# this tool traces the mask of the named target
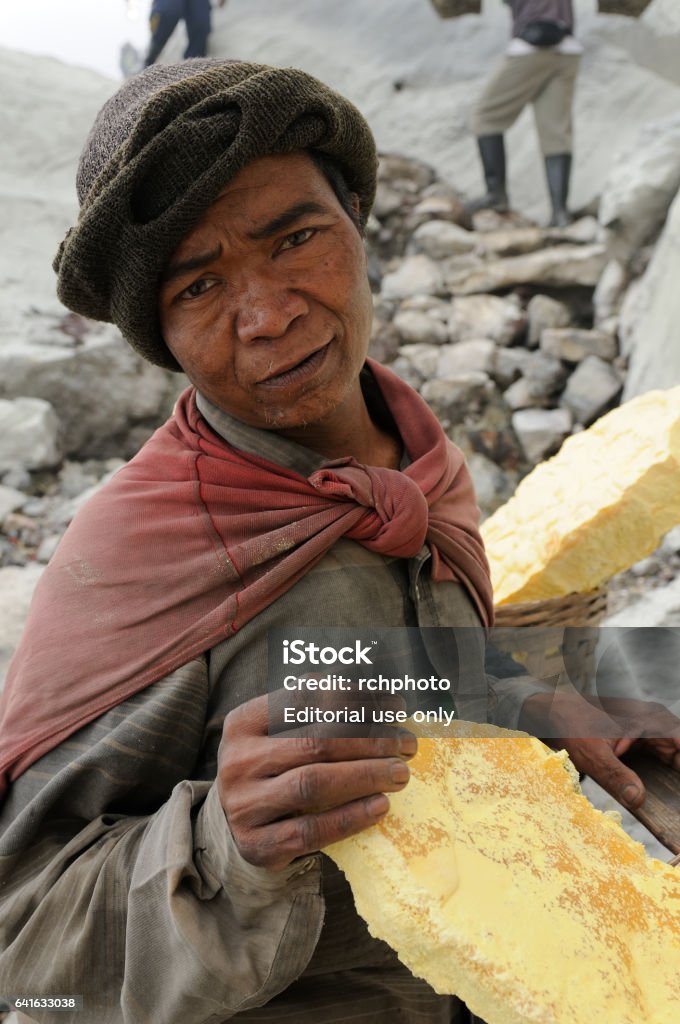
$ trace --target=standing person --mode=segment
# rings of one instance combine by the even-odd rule
[[[208,41],[211,29],[211,0],[153,0],[150,16],[151,38],[143,66],[149,66],[157,60],[180,20],[184,19],[188,40],[183,58],[205,57],[207,53]],[[224,6],[225,0],[216,0],[218,8]]]
[[[492,715],[510,728],[554,699],[521,677],[490,685],[484,670],[486,626],[492,619],[492,593],[472,484],[463,458],[418,393],[388,369],[367,358],[373,308],[362,236],[376,190],[377,154],[368,124],[349,102],[304,72],[236,61],[196,60],[144,70],[105,103],[88,137],[76,177],[81,211],[55,259],[62,302],[86,315],[116,323],[129,343],[153,364],[184,371],[191,381],[168,421],[78,514],[43,575],[0,702],[0,993],[83,996],[83,1008],[60,1011],[62,1024],[222,1024],[225,1020],[310,1024],[449,1024],[465,1020],[465,1007],[413,976],[358,917],[345,878],[319,850],[371,826],[389,811],[388,795],[406,787],[417,740],[410,732],[388,728],[381,737],[276,737],[268,731],[268,637],[273,630],[421,626],[428,659],[440,678],[460,663],[456,627],[463,627],[466,660],[454,701],[461,717]],[[619,733],[603,715],[603,740],[575,741],[574,762],[613,791],[642,783],[613,754]],[[48,1022],[54,1014],[38,1007],[29,1016]]]
[[[574,22],[572,0],[504,0],[511,8],[513,20],[512,38],[502,62],[488,81],[474,111],[472,126],[477,139],[487,191],[484,196],[468,205],[470,212],[488,207],[504,213],[508,208],[504,134],[528,103],[533,104],[536,126],[543,155],[552,212],[550,226],[565,226],[570,220],[567,204],[572,162],[572,103],[582,48],[573,36]]]

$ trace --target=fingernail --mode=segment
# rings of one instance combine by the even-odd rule
[[[366,805],[369,814],[376,818],[383,816],[389,808],[389,799],[383,794],[379,794],[371,797],[367,800]]]
[[[408,765],[402,761],[397,761],[392,764],[390,771],[391,780],[395,783],[403,783],[407,782],[410,776],[410,771]]]
[[[401,730],[399,733],[399,741],[400,751],[404,754],[414,755],[417,751],[417,740],[415,736],[406,730]]]
[[[630,784],[623,788],[622,795],[622,800],[625,804],[630,805],[636,802],[640,794],[639,788],[632,784]]]

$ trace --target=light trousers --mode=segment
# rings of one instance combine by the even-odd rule
[[[580,62],[580,55],[560,53],[547,48],[520,55],[507,55],[487,82],[473,114],[472,127],[476,137],[504,133],[515,121],[526,105],[533,104],[535,121],[542,153],[548,156],[572,152],[572,109],[575,84]]]

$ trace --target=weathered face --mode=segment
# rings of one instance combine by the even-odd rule
[[[305,153],[263,157],[242,169],[175,252],[166,271],[158,300],[163,339],[192,382],[217,406],[249,425],[283,431],[323,423],[357,401],[359,373],[367,352],[372,306],[363,245],[358,230],[341,206],[327,180]]]

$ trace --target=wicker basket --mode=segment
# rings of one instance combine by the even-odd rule
[[[580,692],[590,691],[593,681],[595,652],[598,640],[597,626],[607,613],[607,587],[602,587],[586,594],[575,593],[562,597],[530,602],[498,606],[495,610],[495,626],[491,635],[491,643],[523,664],[532,676],[558,686],[573,686]]]

